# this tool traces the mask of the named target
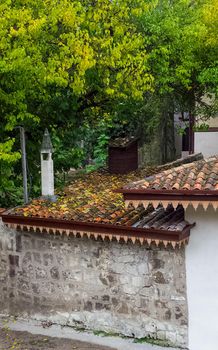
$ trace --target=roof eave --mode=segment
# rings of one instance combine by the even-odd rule
[[[193,197],[206,196],[210,196],[217,197],[218,199],[218,190],[202,190],[194,189],[196,190],[180,189],[169,189],[171,190],[165,189],[139,189],[131,188],[133,189],[123,188],[119,188],[115,190],[114,191],[114,192],[119,193],[121,193],[125,195],[139,195],[148,197],[149,195],[160,196],[174,196],[172,197],[179,196]]]
[[[109,238],[110,240],[114,238],[118,241],[122,238],[126,243],[129,238],[134,244],[137,240],[142,244],[145,242],[150,245],[153,241],[157,246],[160,243],[168,244],[169,243],[173,245],[187,242],[190,235],[190,229],[195,225],[193,224],[188,225],[181,231],[175,231],[155,229],[136,228],[129,226],[121,226],[110,224],[106,224],[87,222],[73,221],[61,219],[34,217],[25,217],[11,214],[6,212],[2,214],[2,220],[5,225],[12,228],[22,230],[31,230],[50,233],[49,232],[69,235],[72,234],[75,236],[79,234],[82,238],[85,235],[89,237],[92,236],[95,238],[101,237],[102,239]]]
[[[130,203],[136,207],[141,204],[146,208],[150,203],[156,208],[160,203],[166,208],[171,203],[175,209],[180,203],[185,209],[191,204],[196,210],[200,205],[206,210],[210,204],[216,210],[218,207],[218,191],[203,191],[173,190],[174,191],[166,190],[124,190],[123,193],[122,191],[127,208]]]

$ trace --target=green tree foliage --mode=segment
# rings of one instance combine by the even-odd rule
[[[205,83],[208,88],[209,86],[213,93],[218,94],[218,4],[216,0],[212,0],[210,1],[206,1],[202,8],[201,15],[202,20],[206,27],[206,34],[203,43],[202,47],[202,51],[204,51],[204,56],[205,54],[209,63],[205,64],[200,75],[200,82]]]
[[[17,125],[24,125],[28,132],[28,138],[31,168],[39,159],[36,155],[38,151],[43,129],[48,126],[55,131],[57,149],[60,150],[58,163],[62,169],[63,148],[57,140],[63,139],[66,129],[74,130],[81,126],[85,117],[91,120],[102,117],[103,113],[119,98],[126,99],[130,97],[136,99],[142,98],[143,92],[151,89],[152,80],[147,63],[147,56],[142,35],[136,31],[133,18],[145,8],[143,1],[137,0],[133,1],[125,0],[113,2],[106,0],[95,1],[51,0],[6,0],[0,4],[0,48],[1,52],[0,65],[0,111],[1,115],[0,148],[0,161],[3,169],[6,163],[13,162],[20,157],[13,145],[11,137]],[[64,158],[68,162],[75,159],[76,152],[73,148]],[[38,177],[36,166],[34,173]],[[37,159],[33,160],[33,154]],[[5,174],[1,173],[2,179]],[[75,131],[72,136],[76,135]]]
[[[215,115],[217,111],[216,104],[206,104],[202,97],[212,92],[216,93],[217,85],[216,77],[217,73],[217,59],[218,55],[217,34],[217,19],[218,13],[217,2],[213,0],[202,1],[178,0],[170,1],[165,0],[161,1],[151,1],[149,11],[144,12],[138,18],[138,31],[144,34],[145,45],[147,49],[148,61],[154,81],[153,87],[155,91],[145,95],[145,100],[141,109],[151,111],[152,118],[147,117],[146,124],[154,129],[159,129],[162,136],[162,149],[166,151],[162,153],[164,162],[174,157],[173,144],[173,120],[175,111],[186,112],[193,116],[200,115],[202,119],[210,117]],[[168,154],[167,148],[171,149]],[[166,145],[169,141],[169,147]]]

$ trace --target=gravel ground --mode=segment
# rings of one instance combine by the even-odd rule
[[[13,331],[6,327],[0,330],[0,350],[60,350],[116,350],[111,348],[103,346],[96,345],[85,342],[76,341],[68,339],[57,338],[49,337],[41,335],[34,335],[30,333],[21,331]]]

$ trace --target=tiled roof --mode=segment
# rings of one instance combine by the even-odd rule
[[[105,225],[110,226],[116,227],[114,226],[120,227],[120,226],[128,228],[129,227],[140,229],[151,230],[178,231],[182,231],[190,225],[184,218],[184,211],[182,206],[178,206],[175,210],[170,204],[165,210],[160,204],[155,210],[151,205],[146,209],[142,206],[135,208],[131,206],[125,211],[124,215],[120,216],[115,220]],[[51,220],[57,218],[53,217],[45,218],[41,217],[33,216],[28,218],[46,219]],[[95,224],[97,223],[89,221],[90,224]],[[101,222],[96,224],[98,225],[105,224]],[[78,221],[71,220],[72,223]],[[12,217],[16,218],[16,214]],[[83,223],[81,220],[80,223]],[[85,220],[84,223],[87,223]]]
[[[13,214],[29,217],[35,217],[50,218],[107,224],[121,225],[125,223],[129,226],[134,217],[135,213],[133,207],[126,210],[122,194],[114,191],[119,187],[123,187],[127,184],[149,176],[154,176],[161,170],[170,168],[176,164],[181,164],[181,160],[159,167],[147,167],[128,174],[120,175],[113,175],[104,170],[99,171],[88,174],[77,173],[73,174],[70,182],[61,193],[59,193],[57,202],[53,203],[43,200],[34,200],[27,205],[13,210]],[[194,156],[190,157],[182,161],[190,161]],[[194,155],[199,157],[200,155]]]
[[[95,234],[103,235],[126,237],[131,236],[131,239],[149,239],[151,242],[153,237],[158,241],[163,241],[167,242],[184,240],[188,237],[191,225],[184,220],[184,213],[182,207],[178,207],[175,211],[172,206],[168,206],[165,211],[161,205],[154,209],[151,205],[145,209],[142,205],[135,208],[131,205],[126,208],[121,194],[113,191],[116,188],[130,181],[139,178],[143,173],[141,171],[127,175],[111,175],[106,172],[97,172],[74,179],[59,197],[57,203],[52,203],[45,200],[33,200],[32,203],[22,207],[13,209],[3,216],[3,221],[21,228],[25,227],[43,231],[45,227],[47,232],[52,229],[58,232],[95,232]],[[154,168],[147,168],[145,173],[150,174],[155,172]]]
[[[35,217],[61,219],[75,221],[113,225],[120,226],[146,228],[156,228],[166,230],[178,230],[184,226],[183,218],[184,218],[182,208],[175,210],[170,206],[165,210],[160,206],[155,209],[151,206],[145,209],[142,205],[136,208],[131,205],[126,208],[121,194],[114,193],[110,189],[114,188],[121,181],[130,178],[126,175],[118,176],[111,175],[107,173],[100,173],[96,172],[77,179],[65,188],[63,196],[60,196],[57,202],[53,203],[43,200],[34,200],[28,205],[12,210],[15,215],[21,215],[27,217]]]
[[[34,200],[27,205],[13,210],[14,214],[30,217],[37,216],[35,217],[52,218],[88,222],[119,225],[124,222],[128,223],[135,213],[133,207],[126,210],[122,195],[113,191],[118,187],[124,184],[134,180],[142,176],[143,172],[134,172],[127,175],[112,175],[105,171],[101,171],[88,174],[83,174],[73,177],[69,185],[64,188],[63,192],[59,193],[57,202],[53,203],[43,199]],[[144,174],[152,174],[155,170],[151,168],[147,168]]]
[[[184,210],[181,205],[174,209],[170,204],[165,210],[161,204],[159,207],[155,209],[150,205],[150,209],[145,210],[144,215],[137,219],[135,223],[131,223],[133,227],[148,229],[156,229],[174,231],[181,231],[185,229],[189,224],[188,222],[184,220]],[[134,210],[139,210],[140,206],[139,207]]]
[[[161,173],[147,177],[145,179],[134,182],[124,187],[124,189],[135,191],[136,190],[165,190],[172,191],[176,190],[193,191],[214,191],[218,190],[218,157],[214,157],[207,160],[202,160],[187,164],[161,172]]]

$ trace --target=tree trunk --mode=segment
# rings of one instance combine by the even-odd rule
[[[166,97],[161,105],[160,127],[160,144],[161,162],[162,164],[175,160],[175,153],[176,155],[175,146],[175,141],[174,120],[174,110],[172,100],[170,97]]]

